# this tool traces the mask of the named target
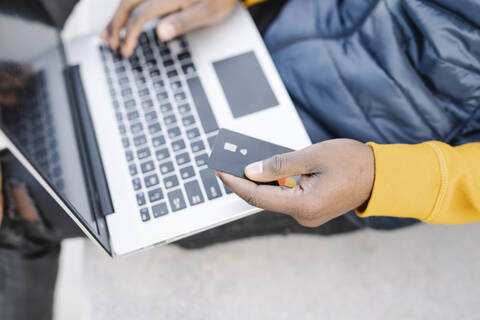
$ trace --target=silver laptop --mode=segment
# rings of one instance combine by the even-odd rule
[[[132,57],[126,59],[111,51],[94,35],[69,42],[61,41],[58,32],[52,28],[13,14],[0,14],[0,60],[29,65],[33,68],[29,99],[20,99],[15,108],[1,108],[1,140],[85,233],[111,255],[122,255],[160,244],[171,242],[259,211],[230,192],[205,165],[219,128],[224,127],[294,149],[301,148],[311,143],[257,30],[246,9],[239,5],[231,17],[219,25],[196,31],[166,43],[158,40],[152,27],[146,27],[139,40],[139,45]]]

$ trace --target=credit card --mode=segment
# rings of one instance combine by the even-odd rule
[[[266,159],[272,156],[290,152],[294,150],[245,135],[226,129],[220,129],[215,141],[215,143],[207,164],[209,168],[228,173],[245,179],[244,170],[248,164]],[[296,180],[292,178],[288,178],[280,180],[279,184],[291,187],[295,185]]]

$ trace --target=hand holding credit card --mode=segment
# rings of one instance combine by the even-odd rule
[[[209,168],[225,172],[243,178],[247,178],[244,173],[245,168],[248,164],[263,160],[278,154],[283,154],[294,150],[258,139],[225,129],[221,129],[216,138],[214,147],[207,163]],[[296,179],[293,177],[285,177],[276,181],[280,185],[291,187],[296,186]]]
[[[208,163],[210,169],[215,169],[218,176],[226,186],[252,206],[271,211],[289,214],[304,226],[315,227],[354,209],[366,206],[372,190],[375,172],[373,151],[369,146],[354,140],[344,139],[330,140],[315,144],[301,150],[296,151],[227,130],[221,129]],[[290,184],[286,181],[297,175],[299,179]],[[280,185],[271,185],[271,181],[279,181]]]

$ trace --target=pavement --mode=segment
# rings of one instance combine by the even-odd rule
[[[423,224],[401,230],[386,232],[363,230],[336,236],[289,235],[259,237],[211,246],[203,249],[188,251],[173,245],[154,248],[145,252],[112,260],[87,240],[74,240],[66,243],[62,258],[61,271],[56,303],[56,319],[80,320],[169,319],[371,319],[478,319],[480,312],[480,255],[477,247],[480,242],[480,224],[441,226]]]

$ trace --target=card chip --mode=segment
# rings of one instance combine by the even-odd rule
[[[225,150],[232,152],[236,152],[237,148],[237,145],[227,142],[225,142],[224,147]]]

